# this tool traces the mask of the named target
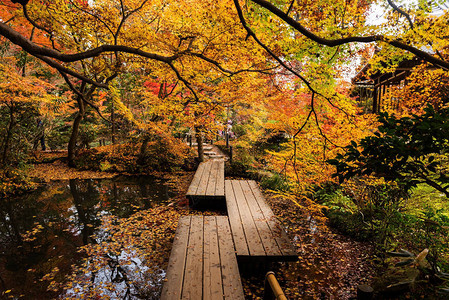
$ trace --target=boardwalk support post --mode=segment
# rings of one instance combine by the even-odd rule
[[[287,300],[287,299],[275,276],[274,272],[271,271],[266,274],[265,279],[264,295],[263,299],[266,300]]]
[[[231,165],[232,164],[233,158],[233,148],[234,147],[230,146],[229,156],[230,160]]]

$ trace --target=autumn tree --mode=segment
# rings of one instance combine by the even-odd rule
[[[20,160],[20,155],[25,156],[26,154],[23,149],[27,149],[34,142],[35,136],[36,121],[39,119],[41,110],[46,103],[51,104],[53,100],[53,96],[49,93],[51,86],[47,83],[41,80],[34,78],[23,77],[16,68],[6,65],[5,62],[0,62],[0,122],[2,123],[1,142],[1,146],[0,165],[17,164]]]
[[[59,71],[74,92],[78,100],[79,113],[74,122],[74,133],[84,113],[86,105],[98,110],[97,106],[88,97],[97,88],[108,88],[108,84],[118,73],[135,69],[144,68],[151,71],[151,77],[157,81],[169,82],[177,86],[172,95],[183,95],[184,101],[183,106],[193,108],[199,104],[200,117],[204,111],[217,106],[216,100],[209,99],[217,88],[217,82],[226,81],[239,70],[255,70],[266,65],[265,55],[250,41],[245,41],[245,33],[238,25],[232,3],[228,1],[206,5],[202,3],[170,3],[163,1],[150,2],[146,1],[118,1],[115,6],[106,1],[85,2],[71,1],[49,2],[31,2],[26,5],[17,7],[16,15],[25,17],[36,29],[45,33],[52,46],[43,47],[28,40],[21,34],[15,30],[14,19],[2,24],[1,35]],[[73,145],[74,136],[70,142],[69,151]],[[76,85],[73,79],[83,81]],[[232,55],[237,59],[229,60]]]
[[[388,1],[390,22],[399,22],[400,27],[372,26],[366,23],[367,10],[376,2],[367,1],[345,2],[327,1],[312,3],[297,1],[281,1],[274,4],[264,0],[254,0],[246,3],[225,1],[207,4],[159,1],[118,1],[113,5],[106,1],[85,2],[69,0],[56,2],[31,2],[16,7],[16,16],[22,16],[38,30],[46,34],[48,41],[46,47],[29,41],[15,29],[14,18],[0,24],[0,34],[32,55],[59,71],[79,99],[78,104],[80,111],[74,123],[74,129],[82,118],[85,104],[99,111],[96,104],[91,101],[89,93],[97,88],[108,88],[109,83],[118,73],[140,68],[151,70],[151,78],[160,84],[167,81],[176,88],[164,102],[173,104],[182,115],[188,107],[192,121],[204,122],[203,114],[210,114],[211,109],[222,109],[224,101],[217,92],[226,86],[226,82],[234,79],[238,70],[259,71],[282,66],[285,71],[274,69],[279,78],[292,76],[296,78],[287,80],[293,89],[312,94],[308,99],[309,105],[304,121],[319,120],[315,104],[322,100],[332,107],[337,96],[333,89],[340,71],[338,65],[359,49],[355,44],[378,43],[385,51],[390,50],[399,54],[411,53],[440,68],[447,68],[448,64],[445,58],[444,22],[436,21],[444,19],[444,15],[437,18],[431,16],[419,7],[405,11],[392,1]],[[422,50],[424,46],[435,47],[435,54]],[[176,98],[180,94],[183,99],[182,106]],[[74,79],[82,81],[74,85]],[[199,129],[205,124],[197,124]]]

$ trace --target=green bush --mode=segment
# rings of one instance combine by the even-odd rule
[[[282,175],[273,173],[270,173],[270,175],[263,176],[260,181],[261,186],[266,189],[277,190],[284,191],[288,191],[290,187],[287,181]]]
[[[374,237],[374,232],[370,228],[365,222],[362,214],[354,213],[333,208],[326,211],[325,214],[329,221],[329,225],[333,228],[337,229],[338,231],[359,241],[371,241]]]
[[[372,183],[360,180],[355,182],[351,187],[346,190],[342,189],[337,185],[330,183],[319,188],[314,193],[314,199],[321,204],[327,206],[326,214],[332,227],[334,227],[342,232],[360,240],[366,240],[368,239],[372,241],[378,254],[382,255],[397,237],[398,228],[402,227],[404,208],[404,202],[408,195],[401,186],[390,183]]]

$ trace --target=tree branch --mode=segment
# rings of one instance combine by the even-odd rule
[[[382,35],[360,36],[348,37],[337,39],[329,39],[323,38],[306,29],[301,23],[296,21],[268,1],[264,0],[249,0],[270,11],[302,34],[306,37],[319,44],[331,47],[335,47],[341,45],[356,42],[363,43],[380,42],[384,42],[400,49],[405,50],[426,61],[445,70],[449,70],[449,62],[444,60],[439,59],[426,52],[404,43],[398,40],[390,40]],[[234,0],[236,7],[239,6],[236,0]],[[240,9],[239,15],[241,13]]]
[[[288,15],[293,7],[295,0],[292,0],[290,4],[288,9],[287,10],[286,14]]]
[[[337,145],[327,138],[327,136],[323,133],[318,120],[318,116],[316,112],[314,107],[314,103],[315,95],[320,96],[327,100],[328,103],[335,108],[336,108],[348,115],[345,111],[338,107],[333,104],[331,100],[314,89],[311,85],[309,81],[300,74],[287,65],[276,55],[262,42],[258,38],[254,32],[249,28],[245,20],[238,0],[234,0],[235,6],[237,10],[240,21],[242,25],[246,30],[249,36],[253,37],[256,42],[286,69],[296,76],[301,79],[302,82],[306,84],[307,88],[311,91],[312,95],[311,106],[311,110],[305,122],[298,132],[295,135],[299,134],[305,126],[309,120],[312,113],[314,115],[316,124],[319,130],[320,134],[325,140],[329,141],[332,145],[337,146]]]
[[[189,52],[186,54],[191,55],[197,57],[217,67],[221,72],[232,75],[235,75],[239,73],[248,72],[255,72],[259,73],[268,74],[267,71],[275,69],[279,67],[280,66],[277,66],[270,68],[260,70],[254,69],[241,69],[236,71],[232,71],[224,68],[220,65],[220,63],[200,53],[197,53]]]
[[[109,87],[107,85],[97,82],[91,79],[72,70],[63,66],[55,61],[47,57],[30,53],[32,55],[36,57],[45,62],[45,63],[59,71],[70,75],[95,86],[108,89],[107,88]]]
[[[199,101],[199,97],[197,95],[195,91],[190,85],[190,84],[186,79],[182,77],[180,73],[172,63],[168,63],[168,64],[175,73],[177,77],[180,81],[184,83],[184,84],[192,93],[193,94],[196,101]]]
[[[34,27],[47,33],[54,49],[56,48],[55,46],[54,37],[52,32],[46,28],[38,24],[29,16],[28,11],[26,5],[23,5],[23,12],[24,16]]]
[[[248,35],[249,36],[253,37],[254,40],[281,65],[303,81],[303,82],[312,92],[316,92],[310,84],[308,80],[307,80],[300,74],[288,66],[276,55],[263,43],[259,40],[255,33],[249,28],[243,15],[243,13],[239,3],[238,0],[234,0],[234,3],[237,10],[240,21],[242,25],[245,29],[247,31]]]
[[[449,198],[449,191],[443,187],[439,185],[439,184],[425,176],[420,176],[424,181],[425,183],[439,191],[445,194],[446,197]]]
[[[68,85],[71,90],[76,93],[81,100],[93,108],[98,114],[102,119],[109,123],[111,123],[111,121],[105,118],[100,111],[98,107],[91,102],[87,100],[85,96],[79,91],[73,85],[67,75],[63,72],[59,70],[58,70],[61,75],[64,79],[65,81]],[[92,94],[94,90],[93,88],[90,92],[90,94]]]
[[[170,63],[179,57],[179,53],[172,56],[164,56],[148,52],[132,47],[120,45],[103,45],[84,52],[80,52],[75,54],[67,54],[61,53],[55,50],[39,46],[23,36],[18,32],[13,29],[2,22],[0,25],[0,34],[15,44],[19,46],[25,51],[33,55],[39,55],[53,58],[63,62],[73,62],[85,59],[96,57],[103,53],[110,52],[120,52],[132,54],[167,63]]]
[[[400,14],[404,16],[408,21],[410,25],[411,29],[414,29],[414,25],[411,19],[410,15],[400,8],[391,0],[387,0],[388,4],[396,11]]]

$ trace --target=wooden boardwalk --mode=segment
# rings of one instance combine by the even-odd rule
[[[216,203],[224,205],[225,198],[224,177],[224,160],[210,160],[205,162],[200,163],[188,190],[186,195],[190,202],[190,206],[197,206],[201,203],[203,204],[207,201],[212,200],[212,204]]]
[[[290,240],[274,215],[255,182],[251,180],[225,180],[226,202],[230,224],[237,256],[242,257],[264,257],[272,260],[291,261],[299,259],[297,254]]]
[[[163,286],[161,299],[240,299],[244,299],[243,290],[238,266],[238,262],[269,261],[293,261],[298,259],[295,249],[284,230],[274,215],[255,182],[250,180],[224,180],[224,160],[210,160],[200,164],[187,193],[193,207],[200,201],[206,202],[208,207],[213,206],[219,200],[225,200],[228,216],[185,216],[180,219],[173,244],[166,276],[166,281]],[[259,265],[250,265],[257,268]]]
[[[161,299],[165,300],[172,299],[211,299],[244,299],[243,291],[228,220],[227,216],[187,216],[180,219],[174,241],[167,271],[166,281],[163,287]]]

